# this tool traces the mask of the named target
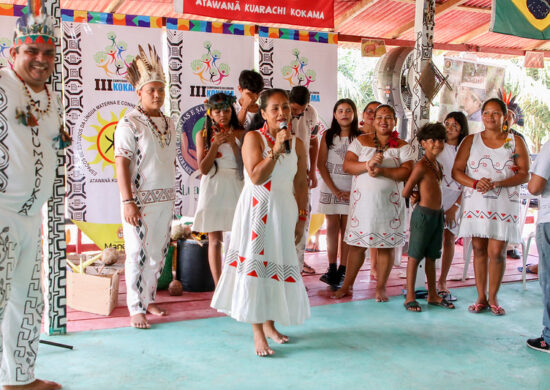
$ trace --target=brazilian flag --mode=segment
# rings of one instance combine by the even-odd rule
[[[550,0],[492,0],[492,10],[491,31],[499,33],[523,37],[527,38],[545,40],[550,39]]]

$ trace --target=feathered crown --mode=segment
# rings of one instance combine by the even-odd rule
[[[44,3],[40,0],[28,0],[28,13],[20,17],[17,21],[13,39],[15,47],[25,44],[40,43],[44,43],[53,45],[55,42],[55,19],[47,15]]]
[[[507,94],[505,89],[503,88],[498,91],[498,98],[502,100],[506,105],[508,110],[514,112],[515,116],[516,123],[520,126],[524,126],[524,116],[522,110],[516,101],[517,96],[513,96],[511,91]]]
[[[141,45],[138,45],[138,49],[139,53],[129,66],[127,71],[126,78],[131,85],[137,90],[141,89],[146,84],[152,82],[160,82],[166,85],[166,81],[160,58],[155,48],[150,45],[148,45],[150,60],[148,60],[146,54]]]

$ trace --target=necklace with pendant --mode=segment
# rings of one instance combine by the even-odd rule
[[[426,162],[429,167],[435,175],[438,182],[440,182],[442,181],[442,177],[443,175],[440,167],[438,162],[435,163],[437,164],[439,169],[437,169],[431,161],[425,156],[423,158]]]
[[[161,132],[158,127],[154,122],[149,114],[140,106],[136,106],[136,109],[147,118],[148,124],[152,130],[154,135],[159,139],[160,146],[164,149],[164,146],[168,146],[170,142],[170,135],[168,131],[168,122],[166,117],[161,111],[160,114],[164,121],[165,127],[164,132]]]
[[[374,141],[376,152],[377,153],[382,153],[382,154],[389,148],[390,144],[388,141],[382,148],[380,141],[375,132],[374,137]]]
[[[45,116],[49,113],[51,106],[51,95],[46,85],[45,90],[48,100],[46,109],[40,109],[39,104],[33,99],[30,91],[28,87],[26,82],[13,70],[18,79],[21,81],[27,100],[27,104],[25,110],[20,109],[16,107],[16,117],[19,122],[25,126],[34,127],[38,125],[38,120]],[[34,111],[36,115],[32,112]]]

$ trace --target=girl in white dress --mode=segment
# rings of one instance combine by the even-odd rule
[[[458,236],[463,237],[472,237],[476,286],[478,294],[477,301],[469,307],[469,312],[478,313],[489,308],[494,315],[505,315],[505,310],[499,305],[497,296],[505,269],[505,253],[507,242],[520,243],[519,220],[520,211],[519,194],[519,186],[529,180],[529,158],[527,148],[521,137],[511,134],[504,119],[507,113],[507,106],[499,99],[494,98],[486,101],[482,107],[483,132],[465,137],[458,151],[452,173],[455,180],[464,186],[462,197],[461,220]],[[489,283],[489,292],[487,297],[487,278]]]
[[[361,135],[351,143],[346,154],[343,170],[353,175],[349,214],[345,236],[345,241],[349,246],[347,272],[343,285],[332,297],[341,298],[350,293],[357,275],[364,261],[365,248],[378,248],[376,300],[380,302],[387,302],[386,283],[393,265],[394,248],[404,245],[405,239],[405,203],[402,197],[403,183],[408,177],[411,171],[413,162],[413,152],[409,145],[398,137],[397,132],[393,130],[396,123],[395,109],[387,105],[380,105],[375,111],[375,135]]]
[[[208,233],[209,244],[208,249],[209,264],[214,283],[218,283],[222,269],[222,254],[223,232],[230,231],[237,202],[243,186],[241,150],[240,152],[241,140],[244,130],[240,127],[233,104],[235,97],[222,93],[218,93],[211,96],[205,104],[207,111],[207,116],[204,130],[196,134],[197,157],[199,168],[202,174],[197,208],[194,219],[193,230],[200,232]]]
[[[318,212],[326,215],[327,233],[327,250],[329,265],[327,272],[321,276],[320,280],[336,288],[343,282],[346,268],[348,247],[344,240],[344,236],[348,213],[352,176],[343,171],[344,158],[351,141],[361,134],[358,128],[357,108],[351,99],[341,99],[335,103],[333,111],[333,118],[331,126],[323,135],[321,140],[317,164],[322,180],[320,187],[320,196],[318,208]],[[340,265],[337,269],[337,258],[340,252]]]
[[[309,301],[300,272],[295,244],[301,239],[307,217],[308,186],[307,181],[307,155],[303,142],[296,137],[292,137],[289,129],[280,130],[282,122],[288,123],[290,118],[290,107],[287,92],[280,89],[272,89],[263,92],[260,98],[260,112],[266,123],[261,130],[247,132],[243,142],[243,154],[245,184],[238,202],[232,229],[232,238],[225,258],[223,271],[212,301],[212,307],[231,316],[238,321],[252,323],[255,351],[258,356],[268,356],[274,353],[267,343],[266,336],[280,344],[288,342],[288,337],[278,332],[274,321],[287,325],[301,324],[310,314]]]
[[[468,122],[466,117],[462,112],[456,111],[448,113],[444,122],[447,137],[444,149],[441,154],[437,157],[437,161],[441,164],[443,173],[442,184],[442,204],[445,215],[445,226],[443,240],[443,245],[441,269],[440,277],[437,284],[438,294],[448,300],[457,298],[452,298],[450,291],[446,288],[446,281],[454,255],[456,236],[460,219],[456,217],[459,210],[462,196],[462,186],[452,178],[452,170],[458,148],[463,139],[468,135]]]

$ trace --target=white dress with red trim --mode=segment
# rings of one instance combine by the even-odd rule
[[[300,324],[310,316],[309,301],[300,272],[294,239],[294,232],[298,217],[298,208],[293,193],[293,179],[297,170],[297,156],[295,150],[295,137],[293,137],[291,153],[282,155],[277,161],[271,177],[261,185],[254,185],[244,169],[245,184],[238,203],[232,228],[232,237],[228,251],[225,257],[222,275],[214,294],[211,306],[241,322],[252,323],[261,323],[271,320],[287,325]],[[263,135],[264,146],[264,159],[270,149]]]
[[[442,206],[444,211],[446,211],[452,207],[456,202],[462,191],[462,185],[455,181],[452,177],[452,170],[457,152],[457,147],[446,143],[441,154],[437,156],[437,161],[441,164],[443,173],[441,189],[442,191]],[[452,226],[445,225],[445,229],[447,229],[456,235],[458,231],[458,226],[460,214],[457,209],[456,217],[457,223]]]
[[[232,148],[227,142],[219,146],[216,161],[217,167],[213,165],[207,175],[203,175],[201,179],[197,209],[195,215],[193,225],[193,230],[200,232],[231,231],[236,205],[243,187],[243,180],[239,171],[239,167]],[[240,146],[238,139],[236,143]]]
[[[405,242],[405,202],[401,195],[404,184],[382,176],[372,178],[367,172],[353,177],[350,198],[350,206],[345,236],[345,242],[353,246],[371,248],[393,248],[403,246]],[[384,157],[381,167],[397,168],[405,162],[413,160],[413,153],[410,145],[406,144],[399,148],[389,148],[384,153]],[[362,145],[356,137],[347,150],[357,155],[359,162],[368,162],[376,152],[376,148]]]
[[[516,244],[521,242],[519,226],[520,212],[520,186],[512,187],[498,187],[483,194],[469,187],[463,189],[461,213],[462,217],[458,237],[477,237],[494,239]],[[515,148],[515,138],[511,135],[502,147],[495,149],[489,148],[484,143],[480,133],[476,133],[474,137],[469,156],[465,173],[474,180],[478,180],[484,177],[489,178],[494,181],[504,180],[514,175],[512,168],[515,164],[514,158]]]

